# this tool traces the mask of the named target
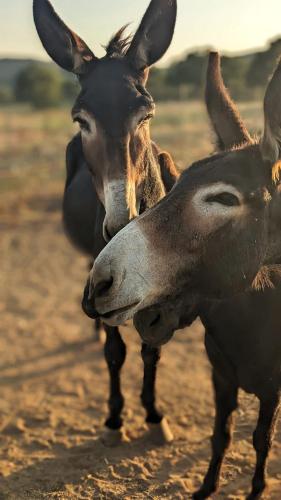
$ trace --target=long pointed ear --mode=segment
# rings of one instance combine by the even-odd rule
[[[84,73],[86,69],[87,63],[96,59],[92,52],[81,38],[66,26],[56,13],[49,0],[33,0],[33,12],[35,24],[38,34],[45,49],[51,58],[60,66],[64,69],[79,75]]]
[[[261,150],[262,156],[265,161],[269,161],[274,164],[281,159],[281,58],[273,76],[269,83],[265,96],[264,103],[264,113],[265,119],[264,134],[261,143]]]
[[[207,74],[206,92],[205,95],[207,108],[211,121],[213,127],[217,137],[217,145],[220,150],[224,150],[229,149],[244,142],[252,142],[251,137],[243,121],[224,84],[221,71],[220,55],[216,52],[210,52]]]
[[[151,0],[150,4],[133,39],[127,55],[131,62],[137,70],[143,70],[155,63],[162,57],[169,47],[173,37],[175,26],[177,11],[177,0]]]

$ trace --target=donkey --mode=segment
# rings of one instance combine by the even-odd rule
[[[75,74],[78,78],[81,90],[72,110],[73,120],[79,123],[81,130],[71,141],[67,148],[66,158],[67,176],[63,205],[63,216],[66,232],[72,242],[83,252],[95,259],[111,238],[133,218],[158,202],[172,187],[179,175],[170,155],[150,140],[150,121],[155,113],[155,103],[146,88],[150,67],[162,57],[171,43],[176,22],[177,0],[152,0],[134,37],[125,37],[125,26],[113,37],[106,48],[106,55],[99,60],[82,39],[61,20],[48,0],[34,0],[33,7],[35,24],[42,43],[50,57],[62,68]],[[124,403],[120,385],[120,372],[126,358],[126,347],[117,328],[106,326],[105,357],[110,375],[109,417],[106,421],[106,428],[120,434],[123,422],[121,415]],[[141,399],[147,414],[147,423],[165,426],[167,439],[172,439],[167,424],[155,404],[155,382],[157,365],[161,351],[142,344],[142,355],[144,366],[144,378]]]
[[[202,487],[192,497],[197,500],[206,499],[218,489],[221,466],[227,449],[231,441],[233,412],[236,408],[239,388],[256,395],[260,402],[259,416],[253,439],[257,460],[249,500],[260,499],[266,487],[266,469],[281,400],[281,319],[280,314],[281,292],[281,247],[279,234],[281,213],[278,185],[271,179],[278,176],[278,160],[281,155],[280,133],[281,119],[281,60],[268,87],[265,98],[265,132],[260,142],[252,140],[226,90],[222,79],[218,54],[212,53],[209,61],[206,97],[208,110],[216,135],[220,153],[196,164],[184,174],[169,196],[156,207],[132,223],[116,237],[98,259],[92,278],[93,286],[106,281],[110,269],[113,289],[117,279],[119,284],[119,300],[123,294],[122,307],[128,306],[126,313],[120,313],[109,288],[104,294],[97,292],[96,305],[114,323],[138,310],[134,322],[144,341],[154,346],[161,346],[170,339],[174,330],[191,324],[196,317],[200,317],[206,329],[205,346],[212,365],[216,412],[214,432],[212,440],[212,459]],[[132,297],[131,279],[134,274],[142,276],[145,284],[140,281]],[[185,217],[185,223],[178,232],[172,224],[181,212]],[[132,255],[130,237],[137,248],[138,263]],[[129,307],[138,301],[151,307],[141,310],[136,306]],[[114,260],[114,253],[119,251],[124,257],[121,263]],[[154,254],[162,265],[155,267]],[[151,267],[151,278],[146,270],[149,263]],[[174,277],[170,272],[171,267],[175,273]],[[183,263],[179,270],[180,259]]]

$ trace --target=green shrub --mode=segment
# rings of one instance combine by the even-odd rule
[[[62,76],[56,68],[38,64],[32,64],[20,72],[15,83],[15,97],[18,102],[30,103],[36,109],[58,106],[61,102],[62,98]]]

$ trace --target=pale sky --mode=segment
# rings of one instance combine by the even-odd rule
[[[267,41],[281,34],[281,0],[178,0],[179,9],[178,18],[174,40],[165,58],[164,62],[190,48],[204,46],[210,46],[221,51],[235,52],[246,51],[258,47],[263,47]],[[100,44],[106,44],[112,34],[118,30],[125,23],[132,22],[132,29],[135,29],[150,0],[53,0],[53,4],[64,21],[82,37],[98,56],[104,54]],[[6,56],[35,57],[43,59],[48,59],[37,37],[32,18],[32,0],[0,0],[0,57]]]

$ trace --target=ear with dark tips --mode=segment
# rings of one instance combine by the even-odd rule
[[[265,115],[264,133],[261,145],[261,152],[264,160],[272,163],[273,164],[277,162],[281,157],[281,58],[272,78],[269,83],[265,96],[264,103],[264,117]]]
[[[217,137],[217,145],[220,150],[226,150],[245,142],[252,142],[251,137],[241,118],[239,113],[228,92],[224,84],[221,71],[220,55],[216,52],[210,52],[207,74],[206,92],[205,96],[208,113],[210,117],[212,125]]]
[[[130,47],[127,53],[127,56],[136,69],[139,71],[149,67],[158,61],[164,55],[171,43],[173,36],[175,27],[177,12],[177,0],[151,0],[150,4],[133,39]]]
[[[51,58],[61,67],[66,70],[79,75],[85,72],[88,63],[96,59],[93,53],[85,43],[78,35],[68,28],[56,13],[49,0],[33,0],[33,12],[35,25],[39,36],[45,49]]]

